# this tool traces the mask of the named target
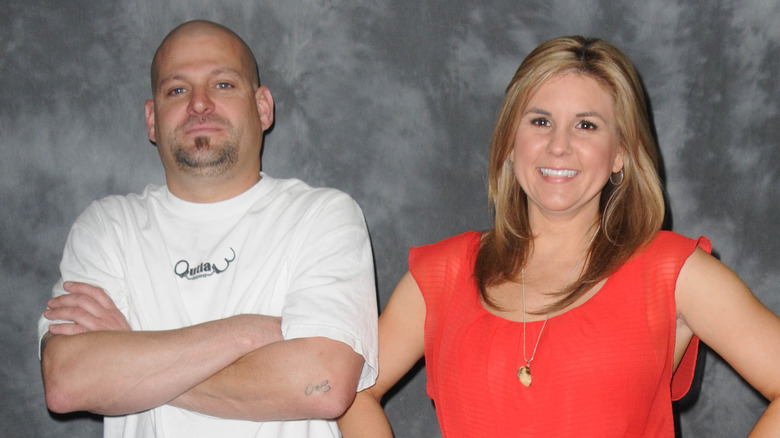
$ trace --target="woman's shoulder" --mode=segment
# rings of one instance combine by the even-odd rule
[[[475,231],[468,231],[444,239],[437,242],[418,246],[412,246],[410,250],[410,258],[433,257],[443,257],[459,256],[469,253],[478,247],[482,232]]]
[[[411,248],[428,249],[434,249],[438,248],[443,249],[453,249],[459,247],[472,246],[480,240],[482,233],[478,231],[467,231],[462,233],[445,238],[436,242],[413,247]]]
[[[686,257],[692,253],[698,246],[706,251],[711,252],[712,245],[708,238],[704,236],[696,238],[691,238],[672,231],[660,230],[653,238],[646,247],[643,252],[649,254],[655,255],[668,254],[678,254]]]
[[[410,248],[409,259],[409,267],[413,270],[425,267],[451,268],[462,266],[465,264],[473,265],[473,260],[479,247],[481,233],[477,231],[468,231],[444,239],[437,242],[419,246],[414,246]]]
[[[643,266],[645,270],[649,269],[657,274],[661,272],[668,272],[676,276],[685,262],[698,247],[710,254],[712,246],[709,240],[705,237],[691,238],[675,232],[662,230],[658,232],[647,245],[637,251],[634,257],[626,263],[630,266]]]

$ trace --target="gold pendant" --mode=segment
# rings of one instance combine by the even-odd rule
[[[524,386],[528,387],[531,385],[532,381],[530,367],[528,366],[524,366],[518,369],[517,374],[519,380]]]

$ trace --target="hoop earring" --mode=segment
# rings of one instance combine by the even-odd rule
[[[621,184],[624,180],[624,170],[621,168],[619,172],[615,172],[610,175],[609,180],[613,185],[617,186]],[[617,174],[619,179],[616,180],[616,176]]]

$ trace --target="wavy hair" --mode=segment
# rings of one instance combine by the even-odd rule
[[[651,132],[643,90],[635,69],[625,55],[613,45],[603,40],[578,36],[568,36],[550,40],[537,47],[522,62],[507,88],[492,137],[489,160],[489,201],[494,214],[494,227],[483,234],[476,258],[474,276],[483,300],[489,305],[498,308],[486,291],[490,287],[516,280],[532,248],[533,236],[528,217],[527,198],[507,161],[513,151],[517,127],[531,97],[550,78],[563,73],[575,72],[596,80],[612,95],[617,125],[617,134],[624,161],[623,181],[617,185],[607,182],[601,192],[599,213],[600,228],[587,254],[587,268],[579,278],[559,293],[557,302],[537,312],[541,314],[562,310],[574,302],[595,284],[610,275],[661,229],[664,216],[664,198],[658,171],[658,152]]]

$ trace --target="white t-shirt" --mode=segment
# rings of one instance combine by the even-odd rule
[[[64,294],[63,280],[86,282],[103,288],[126,317],[133,330],[168,330],[245,313],[281,316],[283,338],[326,337],[346,343],[365,358],[358,390],[373,385],[377,374],[377,309],[372,255],[366,225],[359,207],[348,195],[334,189],[310,187],[298,180],[276,179],[262,173],[261,181],[239,196],[218,203],[204,204],[187,202],[173,196],[166,187],[148,186],[141,195],[112,196],[92,203],[72,227],[60,266],[62,278],[54,287],[53,295]],[[220,419],[166,405],[137,414],[104,418],[104,437],[117,437],[340,437],[335,422],[322,420],[261,422]],[[51,322],[42,317],[39,322],[39,336],[44,336]]]

